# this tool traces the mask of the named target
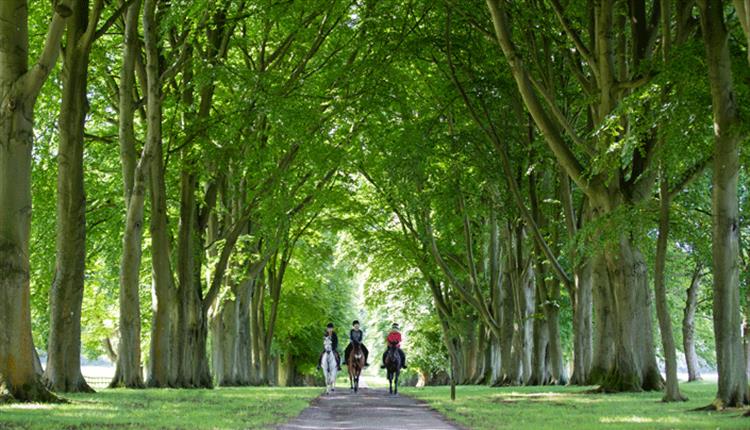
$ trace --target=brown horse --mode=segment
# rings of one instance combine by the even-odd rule
[[[362,349],[360,343],[356,342],[353,342],[351,351],[348,358],[347,365],[349,374],[351,390],[356,393],[358,392],[360,375],[365,365],[365,357]]]

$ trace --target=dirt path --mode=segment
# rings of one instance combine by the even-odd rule
[[[425,404],[406,396],[389,396],[387,390],[379,389],[362,388],[358,394],[351,394],[347,386],[330,395],[324,395],[313,401],[312,405],[301,413],[297,418],[286,424],[279,426],[279,430],[321,429],[356,430],[372,429],[439,430],[458,430],[459,428],[447,422],[445,418]]]

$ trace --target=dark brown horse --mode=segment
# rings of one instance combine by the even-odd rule
[[[402,366],[401,356],[397,347],[397,343],[391,342],[388,347],[385,357],[385,364],[387,371],[387,377],[389,381],[389,394],[398,394],[398,382],[400,373]]]
[[[351,391],[358,393],[360,374],[365,365],[365,357],[362,349],[360,343],[356,342],[353,342],[351,351],[348,358],[347,364],[350,380]]]

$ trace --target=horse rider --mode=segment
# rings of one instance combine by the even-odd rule
[[[368,360],[369,352],[365,345],[363,343],[363,332],[360,328],[360,324],[358,320],[354,320],[352,323],[352,328],[350,331],[349,338],[350,342],[347,346],[345,350],[345,358],[344,362],[348,363],[351,352],[355,344],[359,344],[364,354],[365,358],[365,367],[369,366]]]
[[[338,337],[334,329],[334,325],[332,322],[328,322],[326,332],[324,336],[331,338],[332,350],[336,358],[337,366],[337,370],[341,372],[340,361],[340,355],[338,351]],[[324,350],[320,355],[318,362],[318,369],[320,369],[320,364],[322,360],[323,355],[325,352]]]
[[[399,330],[399,325],[393,322],[391,331],[387,337],[387,343],[389,346],[394,343],[401,358],[402,368],[407,369],[406,362],[405,352],[401,349],[401,334]],[[382,357],[382,363],[381,368],[386,369],[385,360],[387,353],[387,348]]]

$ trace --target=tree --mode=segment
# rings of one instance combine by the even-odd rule
[[[50,332],[48,350],[48,362],[44,377],[49,387],[55,391],[93,391],[82,377],[80,367],[81,343],[81,307],[83,298],[86,255],[86,201],[84,189],[84,165],[83,160],[85,119],[88,109],[87,88],[90,51],[95,40],[103,35],[119,15],[119,11],[115,12],[101,28],[96,28],[104,8],[104,0],[97,0],[91,9],[88,0],[76,0],[73,13],[67,25],[67,37],[63,60],[63,94],[59,120],[60,134],[58,156],[56,267],[50,298]]]
[[[713,405],[716,409],[746,405],[750,402],[742,341],[739,287],[739,224],[738,189],[740,143],[747,138],[742,117],[739,112],[733,80],[732,61],[729,49],[729,37],[724,18],[723,2],[711,0],[701,0],[699,3],[708,70],[708,76],[713,107],[714,131],[714,143],[712,189],[712,245],[714,306],[713,311],[719,381],[717,397]]]
[[[54,67],[60,50],[60,43],[67,20],[73,13],[75,5],[69,0],[55,3],[44,46],[36,62],[29,67],[28,3],[24,0],[4,1],[0,7],[0,38],[6,41],[1,49],[0,74],[0,164],[0,289],[2,296],[0,300],[0,369],[0,400],[48,401],[56,398],[45,388],[34,367],[30,309],[29,233],[31,224],[31,171],[34,107],[40,89]]]

